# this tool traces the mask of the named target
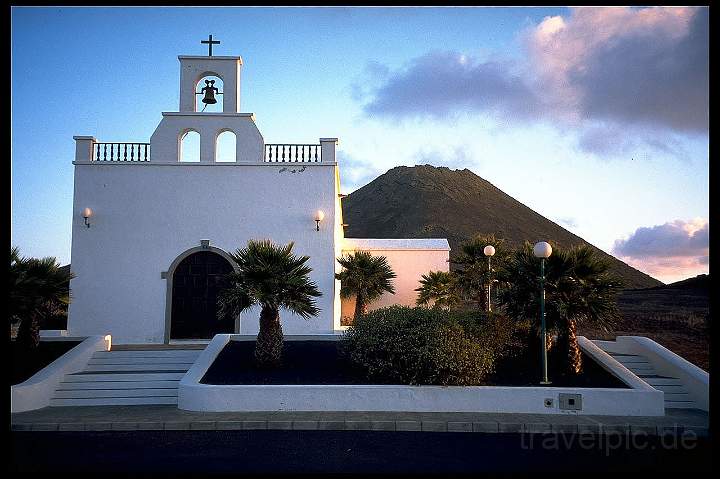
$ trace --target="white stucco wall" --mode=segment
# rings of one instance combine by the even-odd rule
[[[346,247],[354,251],[362,241],[363,247],[387,256],[398,275],[395,295],[384,295],[373,307],[395,304],[414,304],[419,276],[431,270],[447,270],[448,250],[446,240],[343,240],[339,174],[335,159],[336,138],[320,138],[321,163],[263,163],[265,143],[252,113],[240,113],[240,82],[242,63],[241,57],[180,56],[180,112],[166,112],[151,138],[149,162],[91,162],[96,138],[76,135],[71,263],[75,278],[70,282],[74,301],[70,304],[67,335],[112,334],[116,344],[163,342],[168,335],[168,280],[160,277],[180,255],[208,240],[211,246],[227,252],[246,246],[248,239],[270,239],[277,243],[295,242],[295,253],[310,256],[311,276],[323,294],[317,301],[322,314],[308,321],[281,310],[281,318],[285,334],[329,333],[340,329],[340,314],[348,308],[339,298],[340,283],[333,276],[341,269],[336,260]],[[197,83],[205,75],[217,75],[224,81],[223,113],[195,112]],[[236,163],[215,163],[216,137],[226,130],[236,134]],[[180,163],[181,136],[190,129],[200,133],[200,162]],[[257,334],[259,309],[255,308],[241,315],[236,331],[245,334]],[[316,231],[314,217],[317,209],[326,213],[320,231]],[[82,212],[87,206],[93,210],[90,229],[85,227]]]
[[[150,162],[155,163],[177,163],[181,157],[180,152],[180,141],[183,134],[191,130],[200,133],[200,163],[215,163],[217,138],[223,131],[232,131],[236,136],[236,162],[245,163],[258,163],[263,161],[264,140],[257,127],[252,113],[189,113],[163,112],[162,120],[151,137]]]
[[[194,411],[325,411],[391,411],[414,412],[462,412],[575,415],[650,416],[664,416],[663,393],[641,384],[635,384],[629,388],[585,388],[490,386],[460,386],[362,385],[259,385],[229,385],[201,384],[201,380],[218,355],[230,340],[253,340],[235,335],[217,334],[181,380],[178,389],[178,409]],[[582,406],[580,410],[560,410],[560,396],[564,393],[581,395]],[[318,336],[311,339],[338,340],[338,335],[324,337]],[[548,398],[553,400],[551,406],[545,405]]]
[[[166,280],[160,277],[178,255],[208,239],[211,245],[229,252],[246,245],[248,239],[268,238],[278,243],[295,242],[295,253],[310,256],[311,276],[324,294],[317,302],[322,312],[318,317],[307,321],[283,311],[281,315],[285,333],[328,332],[334,330],[335,288],[335,251],[337,192],[335,163],[271,164],[231,164],[125,163],[75,162],[71,265],[76,278],[71,281],[73,300],[69,308],[68,335],[81,336],[112,334],[115,344],[155,342],[163,342],[165,330]],[[240,331],[250,334],[257,329],[258,314],[242,316]],[[319,232],[315,230],[314,214],[319,208],[326,213]],[[85,227],[81,212],[86,207],[92,207],[91,228]],[[290,173],[304,167],[304,172]]]
[[[450,248],[446,239],[372,239],[344,238],[342,249],[343,254],[358,251],[367,251],[376,256],[385,256],[397,276],[394,280],[395,294],[385,293],[376,301],[369,305],[370,310],[392,305],[415,306],[417,295],[415,289],[419,287],[421,276],[431,271],[449,271],[449,256]],[[341,317],[352,317],[354,313],[355,301],[351,299],[342,299]]]

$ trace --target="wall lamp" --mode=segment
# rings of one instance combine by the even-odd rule
[[[93,212],[91,208],[87,207],[83,210],[84,225],[85,224],[89,229],[90,225],[89,219],[93,214]]]
[[[324,218],[324,212],[321,210],[319,210],[315,213],[316,229],[318,232],[320,229],[319,227],[320,223]]]

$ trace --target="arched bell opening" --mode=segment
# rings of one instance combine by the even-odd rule
[[[224,86],[222,78],[214,74],[204,74],[196,84],[196,99],[195,112],[216,113],[223,112],[223,108]]]

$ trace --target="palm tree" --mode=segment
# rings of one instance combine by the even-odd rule
[[[39,258],[29,258],[21,257],[17,246],[10,249],[10,310],[9,317],[11,324],[19,323],[18,332],[16,340],[26,348],[33,349],[39,344],[39,332],[42,322],[66,315],[70,297],[69,283],[73,276],[68,269],[62,268],[54,257]]]
[[[359,251],[354,253],[344,255],[337,260],[343,268],[342,272],[336,274],[336,279],[341,280],[341,289],[340,294],[341,298],[348,298],[355,297],[355,309],[353,320],[363,314],[367,313],[367,308],[369,304],[377,299],[385,292],[394,293],[395,291],[392,280],[396,275],[388,264],[386,256],[372,256],[369,252]]]
[[[620,317],[617,305],[617,296],[622,286],[620,280],[610,275],[608,263],[600,258],[590,246],[584,244],[567,249],[553,246],[553,253],[546,261],[546,280],[545,284],[546,302],[546,314],[548,329],[551,333],[555,332],[567,345],[569,371],[576,374],[582,371],[582,356],[577,340],[577,328],[584,324],[590,324],[604,331],[612,331]],[[532,254],[532,245],[526,242],[524,247],[515,252],[507,270],[510,286],[502,293],[501,300],[510,316],[520,319],[531,319],[537,330],[539,309],[539,259]]]
[[[504,286],[504,267],[511,255],[511,251],[505,245],[505,240],[497,237],[493,234],[482,235],[478,233],[469,240],[461,244],[459,254],[451,258],[450,262],[456,267],[457,287],[464,302],[469,305],[473,305],[478,309],[487,309],[487,289],[491,283],[499,287]],[[484,253],[484,248],[489,245],[495,247],[495,253],[491,261],[491,269],[488,268],[488,258]]]
[[[309,256],[295,256],[292,252],[294,242],[279,247],[268,240],[250,240],[245,248],[237,250],[231,255],[237,266],[236,271],[228,274],[226,278],[227,287],[218,294],[219,316],[225,318],[229,316],[236,317],[243,311],[255,305],[261,305],[259,328],[255,349],[255,359],[258,366],[264,368],[278,367],[281,363],[283,336],[279,312],[280,308],[286,309],[306,319],[317,315],[320,310],[316,307],[314,298],[322,296],[317,286],[308,276],[312,269],[306,265]]]
[[[432,308],[451,309],[458,305],[460,299],[457,292],[455,275],[451,272],[439,271],[430,271],[427,275],[423,274],[420,281],[421,286],[414,290],[419,293],[416,302],[417,306],[429,306],[432,301]]]

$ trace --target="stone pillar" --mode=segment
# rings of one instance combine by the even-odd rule
[[[321,157],[322,162],[336,162],[336,147],[338,144],[338,138],[320,138],[321,151],[322,159]]]
[[[73,136],[73,138],[76,142],[76,146],[75,161],[86,162],[93,160],[93,151],[94,145],[97,141],[95,137],[91,136]]]
[[[208,128],[198,128],[200,135],[200,163],[215,163],[216,147],[216,140],[213,129]]]

